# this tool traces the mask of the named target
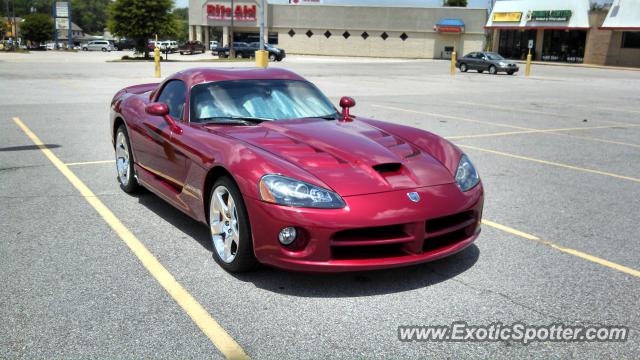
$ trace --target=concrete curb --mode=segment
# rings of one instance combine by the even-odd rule
[[[610,70],[635,71],[640,71],[640,68],[625,67],[609,66],[602,65],[584,64],[562,63],[556,62],[552,62],[532,61],[532,64],[537,65],[542,65],[562,67],[588,68],[592,68]],[[522,64],[526,64],[526,61],[517,60],[516,63]]]

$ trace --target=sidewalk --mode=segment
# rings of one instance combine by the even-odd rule
[[[640,68],[628,67],[609,66],[603,65],[586,64],[576,63],[553,62],[541,61],[532,61],[532,64],[537,65],[559,66],[562,67],[574,67],[591,68],[611,70],[636,71],[640,71]],[[520,60],[514,60],[514,62],[521,64],[526,64],[526,61]]]

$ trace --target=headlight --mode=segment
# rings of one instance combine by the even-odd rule
[[[319,187],[297,180],[278,175],[264,175],[259,182],[259,190],[262,201],[287,206],[312,208],[335,209],[343,208],[345,204],[341,197],[337,194],[329,190]]]
[[[467,156],[464,153],[461,157],[455,176],[455,180],[459,188],[464,192],[469,190],[476,186],[479,182],[479,176],[476,170],[471,162]]]
[[[507,66],[507,63],[503,62],[499,62],[499,65],[503,67]]]

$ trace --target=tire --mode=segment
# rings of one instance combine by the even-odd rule
[[[277,56],[274,54],[269,54],[269,61],[271,62],[275,62],[277,60]]]
[[[489,73],[493,75],[496,75],[497,73],[497,68],[493,65],[492,64],[489,68]]]
[[[467,72],[468,70],[468,68],[466,64],[462,63],[460,65],[460,71],[463,72]]]
[[[213,245],[213,257],[222,268],[229,272],[236,273],[253,270],[259,265],[253,253],[253,247],[250,223],[246,208],[241,194],[235,182],[227,176],[223,176],[216,181],[211,189],[208,213],[209,226]]]
[[[118,175],[117,178],[121,189],[127,193],[134,193],[140,188],[134,171],[134,166],[133,155],[127,130],[124,125],[120,125],[116,133],[116,144],[115,148],[116,160],[116,167]]]
[[[477,70],[478,73],[482,73],[485,71],[481,70]]]
[[[510,75],[514,75],[515,72],[513,71],[508,71],[507,74]]]
[[[83,47],[82,50],[84,51],[88,51],[88,48],[87,47]]]
[[[182,51],[179,52],[180,55],[184,55],[184,52]]]
[[[242,53],[243,52],[237,52],[236,55],[236,59],[242,59],[244,57]]]
[[[105,48],[100,49],[103,51],[101,52],[107,52],[107,50],[109,49]]]

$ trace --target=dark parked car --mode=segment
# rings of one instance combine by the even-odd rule
[[[461,72],[466,72],[469,70],[476,70],[480,73],[487,71],[492,74],[496,74],[499,72],[505,72],[511,76],[519,70],[518,65],[514,62],[506,59],[497,53],[491,52],[472,52],[457,60],[456,67],[458,67]]]
[[[284,49],[279,48],[267,43],[265,43],[265,48],[269,53],[269,59],[271,62],[278,61],[282,61],[286,56]],[[249,46],[255,51],[259,50],[260,44],[259,42],[253,42],[255,43],[250,43]]]
[[[131,39],[121,39],[114,42],[114,46],[116,50],[116,51],[127,50],[132,50],[136,48],[136,44],[135,40]]]
[[[178,52],[182,55],[186,54],[205,53],[206,49],[205,45],[202,42],[198,41],[190,41],[183,44],[178,47]]]
[[[244,42],[233,42],[233,46],[235,53],[235,58],[248,58],[252,57],[255,50],[250,47],[248,43]],[[228,58],[230,55],[230,49],[228,45],[223,47],[219,47],[213,50],[212,53],[213,55],[217,55],[221,58]]]

